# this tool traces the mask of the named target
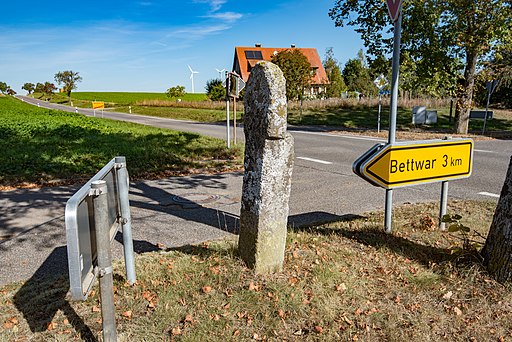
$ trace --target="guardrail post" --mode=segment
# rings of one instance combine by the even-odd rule
[[[123,243],[126,273],[128,282],[133,285],[136,281],[136,277],[134,255],[133,242],[131,224],[131,219],[129,199],[129,178],[126,166],[126,157],[115,157],[116,169],[116,173],[119,195],[120,212],[121,214],[120,222],[122,226]]]
[[[92,196],[96,239],[97,253],[98,272],[100,287],[100,291],[103,333],[103,342],[113,342],[117,341],[117,337],[115,317],[115,311],[113,287],[113,280],[109,231],[108,216],[107,183],[103,180],[99,180],[91,183],[91,189],[90,193]]]

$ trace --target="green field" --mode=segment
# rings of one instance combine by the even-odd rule
[[[91,176],[113,157],[121,155],[126,157],[130,175],[134,178],[148,178],[188,172],[196,169],[213,170],[220,170],[241,166],[241,148],[227,150],[223,141],[190,133],[178,132],[111,120],[87,117],[83,115],[39,108],[21,102],[11,97],[0,97],[0,182],[0,186],[19,186],[25,183],[34,183],[40,185],[57,180],[61,182],[78,182]]]
[[[102,101],[119,105],[130,105],[134,104],[138,101],[149,100],[170,100],[165,93],[155,93],[133,92],[72,92],[71,97],[74,99],[85,101]],[[195,93],[195,94],[188,93],[184,97],[180,98],[184,101],[206,101],[207,99],[206,94]]]

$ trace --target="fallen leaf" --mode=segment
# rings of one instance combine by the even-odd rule
[[[343,283],[342,283],[338,285],[336,285],[336,290],[340,292],[343,292],[347,290],[347,286]]]
[[[188,314],[187,316],[186,314],[184,321],[187,322],[193,322],[193,318],[192,315]]]
[[[452,291],[449,291],[441,297],[444,299],[447,299],[448,300],[452,297],[453,293]]]
[[[240,335],[240,330],[236,330],[233,334],[234,337],[236,337]]]
[[[457,316],[461,316],[462,315],[462,311],[457,307],[454,307],[453,310],[456,314]]]
[[[132,318],[132,312],[133,311],[129,310],[124,312],[123,311],[122,316],[127,318],[130,319]]]
[[[208,286],[204,286],[202,289],[203,294],[204,293],[208,293],[212,291],[212,287]]]
[[[249,285],[249,290],[252,291],[257,291],[259,290],[259,286],[255,285],[252,281]]]
[[[102,310],[97,306],[93,306],[92,308],[92,312],[99,312]]]
[[[172,335],[180,335],[182,332],[180,327],[176,327],[172,329]]]
[[[63,324],[68,325],[69,324],[69,320],[68,319],[64,319],[63,322]]]
[[[8,330],[13,328],[14,326],[14,324],[10,322],[5,322],[2,326],[3,328]]]
[[[47,330],[50,331],[54,330],[58,325],[56,322],[50,322],[49,324],[48,322]]]
[[[281,309],[279,309],[278,312],[279,317],[284,318],[285,316],[285,312]]]
[[[315,332],[319,333],[320,335],[323,331],[323,328],[320,326],[315,326],[314,328]]]

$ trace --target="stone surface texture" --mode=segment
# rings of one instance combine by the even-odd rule
[[[240,219],[239,253],[248,266],[254,269],[256,273],[269,273],[282,270],[284,257],[289,209],[289,200],[294,157],[293,144],[293,138],[287,131],[287,109],[285,79],[280,69],[275,65],[269,62],[260,62],[253,69],[246,88],[245,99],[244,131],[246,139],[242,201]]]

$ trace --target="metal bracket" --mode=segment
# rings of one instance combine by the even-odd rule
[[[89,196],[98,196],[102,194],[101,190],[99,189],[95,189],[91,188],[90,190],[89,188]]]
[[[114,165],[116,169],[126,168],[126,163],[115,163]]]
[[[105,275],[113,273],[113,269],[112,266],[110,266],[103,269],[100,269],[99,272],[99,277],[104,277]]]
[[[123,224],[121,225],[125,225],[129,222],[127,218],[119,217],[118,216],[118,220],[117,218],[118,223]]]

